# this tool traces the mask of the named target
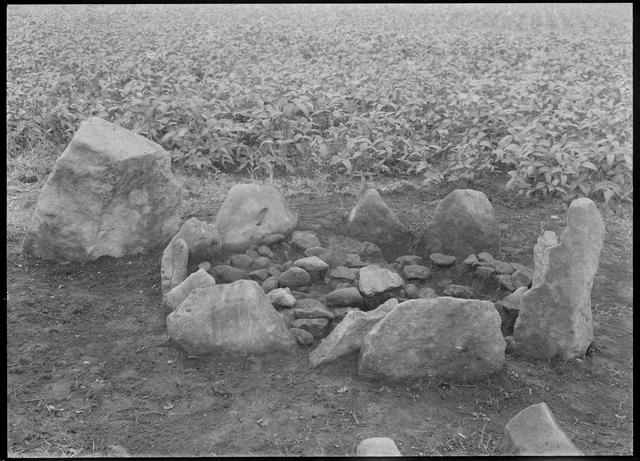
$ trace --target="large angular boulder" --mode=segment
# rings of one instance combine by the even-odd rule
[[[289,236],[297,226],[298,219],[296,214],[292,212],[283,196],[271,186],[254,184],[237,184],[230,189],[215,218],[213,224],[220,233],[222,250],[242,251],[254,244],[267,244],[274,234]]]
[[[169,241],[180,225],[181,188],[170,170],[171,156],[159,145],[130,131],[96,117],[91,117],[82,123],[68,146],[56,162],[52,172],[42,190],[23,244],[24,252],[46,259],[60,259],[91,261],[103,256],[120,257],[143,252]]]
[[[347,219],[346,234],[359,240],[372,242],[378,245],[387,259],[394,259],[399,256],[406,253],[410,233],[398,219],[393,211],[389,208],[375,189],[369,189],[363,194],[349,214]]]
[[[545,360],[557,357],[567,360],[584,354],[593,339],[593,324],[591,306],[591,289],[597,269],[604,238],[604,222],[594,202],[586,198],[580,198],[572,202],[567,212],[567,226],[561,235],[559,243],[539,249],[540,256],[537,258],[532,288],[522,295],[519,314],[514,327],[514,334],[518,353],[533,358]]]
[[[433,220],[429,228],[428,237],[428,244],[432,252],[439,252],[463,259],[469,255],[485,251],[498,251],[499,241],[499,229],[495,218],[494,209],[484,193],[470,189],[459,189],[453,191],[441,200],[436,208]]]
[[[467,381],[487,376],[502,369],[505,359],[505,342],[500,331],[501,319],[493,304],[487,301],[462,299],[447,297],[409,300],[399,304],[372,328],[364,337],[359,358],[359,374],[369,377],[382,377],[390,379],[398,379],[427,376],[457,381]]]
[[[539,456],[580,456],[585,454],[578,449],[560,428],[546,403],[542,402],[527,407],[512,418],[505,427],[505,435],[503,440],[502,453],[506,455]]]
[[[242,353],[263,353],[273,351],[290,350],[297,342],[288,330],[281,315],[275,310],[256,281],[240,280],[233,283],[195,289],[167,318],[167,328],[170,338],[192,354],[203,354],[219,352]]]

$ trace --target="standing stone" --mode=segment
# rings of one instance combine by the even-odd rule
[[[289,235],[297,226],[298,221],[297,215],[292,212],[283,196],[271,186],[254,184],[237,184],[230,189],[215,218],[213,224],[219,231],[221,238],[221,246],[223,250],[236,251],[242,251],[254,244],[262,244],[269,245],[273,234]]]
[[[556,233],[553,231],[545,231],[537,240],[537,242],[534,246],[533,256],[534,260],[534,271],[532,280],[532,284],[537,286],[543,282],[544,274],[546,269],[545,258],[545,251],[549,248],[558,245],[558,241]]]
[[[161,261],[161,291],[163,295],[167,293],[184,281],[187,276],[189,251],[186,243],[183,239],[178,239],[167,246],[163,253]]]
[[[167,244],[180,225],[181,188],[170,170],[171,159],[169,153],[157,144],[130,131],[96,117],[91,117],[82,123],[68,146],[56,162],[51,173],[40,194],[23,246],[25,252],[46,259],[61,259],[91,261],[101,256],[121,257],[146,251],[162,244]]]
[[[206,259],[212,254],[216,252],[219,248],[220,240],[220,235],[215,227],[194,217],[192,217],[183,224],[180,229],[172,239],[172,242],[180,238],[185,241],[189,250],[190,257],[194,257],[201,260]]]
[[[460,381],[466,381],[484,377],[500,370],[505,362],[505,343],[500,330],[501,320],[492,302],[439,297],[438,298],[409,300],[401,303],[374,326],[364,337],[359,359],[359,374],[369,377],[382,377],[397,379],[427,376]]]
[[[199,270],[190,275],[181,283],[166,294],[163,300],[166,306],[172,309],[176,309],[183,300],[194,290],[197,288],[202,288],[216,285],[215,279],[204,270],[199,268]]]
[[[397,456],[402,456],[393,440],[385,437],[375,437],[363,440],[358,446],[356,452],[356,457],[374,457]]]
[[[572,202],[567,212],[567,226],[561,235],[559,244],[546,247],[537,258],[533,286],[521,297],[521,309],[514,328],[514,335],[519,352],[526,356],[547,360],[556,357],[567,360],[584,354],[593,339],[593,324],[591,306],[591,289],[597,269],[604,238],[604,225],[600,213],[591,199],[581,198]]]
[[[360,271],[359,288],[364,296],[373,296],[393,289],[402,287],[404,283],[403,279],[397,274],[385,268],[380,267],[376,265],[371,265],[362,268]]]
[[[432,223],[429,228],[428,237],[432,252],[441,252],[454,255],[460,258],[465,258],[471,254],[475,254],[484,250],[497,251],[499,242],[499,231],[492,206],[484,193],[470,189],[460,189],[452,192],[438,203]]]
[[[232,283],[194,290],[167,318],[167,330],[171,338],[190,353],[201,354],[218,352],[260,353],[278,350],[289,350],[295,345],[296,341],[287,328],[280,314],[275,310],[258,284],[249,280],[242,280]]]
[[[560,428],[546,403],[542,402],[527,407],[512,418],[505,427],[505,434],[503,442],[502,453],[506,455],[547,456],[581,456],[585,454],[577,448]]]
[[[369,189],[362,196],[351,211],[347,219],[346,234],[360,240],[372,242],[378,245],[387,259],[393,259],[405,253],[409,239],[409,232],[383,200],[375,189]]]

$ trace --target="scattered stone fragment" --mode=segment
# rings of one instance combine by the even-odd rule
[[[172,309],[177,308],[180,304],[191,292],[197,288],[203,288],[216,285],[216,283],[214,278],[201,268],[199,270],[188,276],[185,280],[175,287],[165,295],[163,300],[166,306]]]
[[[309,273],[300,267],[290,267],[281,274],[278,279],[280,286],[285,287],[300,287],[309,284],[311,279]]]
[[[453,265],[456,261],[456,257],[454,256],[445,255],[440,253],[432,253],[430,256],[430,260],[436,265],[444,267]]]
[[[290,240],[292,247],[304,251],[310,248],[317,247],[321,247],[321,244],[316,235],[310,232],[304,231],[294,231]]]
[[[498,261],[494,268],[497,273],[504,274],[511,274],[515,271],[514,270],[513,266],[509,263],[500,261]]]
[[[492,276],[496,272],[492,267],[486,266],[477,266],[474,272],[475,276],[482,279],[486,279]]]
[[[375,437],[363,440],[358,446],[356,452],[356,456],[361,457],[373,457],[396,456],[402,456],[395,443],[392,439],[384,437]]]
[[[167,246],[163,253],[161,263],[161,290],[163,295],[167,293],[178,285],[187,277],[187,273],[189,253],[187,245],[185,241],[181,239],[177,239]]]
[[[427,299],[438,297],[436,293],[432,288],[428,287],[423,287],[418,290],[418,298]]]
[[[253,259],[245,254],[237,254],[230,257],[230,265],[244,270],[248,270],[252,265]]]
[[[399,264],[400,266],[411,265],[419,265],[422,261],[423,257],[416,255],[402,255],[395,259],[395,262]]]
[[[267,293],[279,287],[278,277],[272,276],[267,278],[262,282],[262,287],[264,292]]]
[[[314,339],[313,335],[304,329],[294,327],[289,329],[289,331],[295,338],[300,345],[304,346],[308,346],[314,343]]]
[[[377,244],[385,255],[392,259],[402,254],[408,240],[409,233],[405,226],[398,220],[394,213],[384,202],[375,189],[369,189],[362,196],[351,211],[347,219],[346,234],[363,241],[368,241]]]
[[[477,265],[479,261],[477,257],[473,254],[471,254],[464,260],[464,264],[469,266],[473,266]]]
[[[292,212],[283,196],[271,186],[255,184],[237,184],[230,189],[215,218],[213,224],[220,231],[222,249],[232,251],[242,251],[254,244],[264,244],[269,246],[271,243],[265,240],[275,233],[289,235],[297,226],[298,220],[296,214]]]
[[[312,334],[313,337],[317,339],[321,338],[325,336],[327,332],[329,323],[329,319],[325,318],[302,318],[294,320],[291,324],[291,328],[300,328],[305,330]]]
[[[277,308],[291,308],[295,305],[296,299],[291,293],[290,288],[277,288],[270,291],[266,294],[267,298],[272,305]]]
[[[295,344],[295,338],[289,333],[282,318],[273,307],[260,287],[256,282],[248,280],[240,280],[232,283],[197,289],[192,292],[167,318],[167,328],[170,338],[192,354],[203,354],[215,352],[260,353],[278,350],[290,350]]]
[[[393,289],[402,287],[404,282],[399,275],[385,268],[375,265],[370,265],[360,269],[359,280],[359,288],[364,296],[373,296]]]
[[[505,427],[505,435],[503,441],[502,453],[508,455],[545,456],[581,456],[585,454],[577,448],[560,428],[546,403],[542,402],[527,407],[512,418]]]
[[[274,258],[274,254],[272,250],[267,246],[263,245],[258,248],[257,252],[260,256],[264,256],[270,258]]]
[[[502,319],[501,329],[505,337],[513,334],[514,329],[514,325],[519,313],[522,295],[527,291],[527,287],[519,287],[518,289],[501,300],[497,301],[495,304]]]
[[[317,256],[308,256],[294,261],[293,265],[296,266],[301,267],[308,272],[315,272],[324,271],[328,269],[329,265]]]
[[[208,272],[210,270],[211,266],[211,265],[209,262],[205,261],[203,262],[202,262],[197,266],[198,268]]]
[[[359,359],[359,374],[368,377],[383,377],[393,379],[427,376],[462,381],[467,381],[484,377],[500,370],[505,362],[504,353],[505,343],[500,330],[500,318],[493,304],[487,301],[458,299],[449,297],[410,300],[399,304],[372,328],[364,337]]]
[[[339,266],[329,272],[329,277],[336,279],[342,279],[352,281],[357,278],[359,273],[359,269],[355,268],[348,268],[344,266]]]
[[[260,283],[267,279],[268,278],[270,274],[269,274],[268,270],[263,268],[264,269],[258,269],[253,271],[248,274],[248,277],[252,280],[256,281]]]
[[[351,286],[349,287],[336,289],[326,295],[325,300],[327,306],[337,307],[360,306],[363,304],[363,299],[359,290],[355,287]]]
[[[514,291],[516,287],[512,279],[512,276],[505,274],[501,274],[496,277],[496,279],[500,286],[501,286],[507,290],[512,291]]]
[[[249,277],[247,272],[239,268],[228,265],[220,265],[214,266],[211,270],[212,274],[216,279],[222,283],[229,283],[244,279],[248,279]]]
[[[521,300],[521,309],[514,327],[514,334],[518,347],[518,352],[529,357],[546,360],[556,357],[566,360],[583,355],[593,340],[593,324],[591,306],[591,290],[594,278],[597,271],[605,232],[602,218],[594,202],[586,198],[580,198],[572,202],[567,212],[567,226],[562,233],[559,244],[547,246],[548,241],[540,240],[534,253],[535,268],[532,288],[523,294]]]
[[[409,264],[404,266],[402,270],[404,274],[407,279],[413,279],[424,280],[428,279],[431,275],[431,271],[428,267],[420,265]]]
[[[55,163],[52,172],[41,190],[23,245],[25,253],[49,260],[63,260],[92,261],[104,255],[116,258],[143,252],[170,241],[180,224],[181,187],[172,175],[170,154],[159,145],[135,133],[96,117],[91,117],[82,122],[67,147]]]
[[[419,297],[419,293],[418,288],[413,284],[409,283],[404,286],[404,288],[406,297],[409,298],[414,299]]]
[[[474,292],[472,288],[467,286],[455,284],[450,284],[444,289],[443,294],[446,296],[450,296],[456,298],[473,298]]]

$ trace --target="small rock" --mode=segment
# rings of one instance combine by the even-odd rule
[[[111,445],[107,448],[106,457],[131,457],[130,453],[123,447],[119,445]]]
[[[315,256],[320,257],[320,255],[324,253],[322,252],[328,251],[324,248],[319,246],[317,247],[312,247],[305,249],[304,254],[304,255],[308,257],[311,256]]]
[[[496,302],[495,305],[499,313],[502,320],[501,329],[504,337],[505,336],[513,335],[515,322],[518,316],[520,308],[520,303],[522,296],[529,288],[523,287],[519,287],[517,290],[507,296],[503,299]]]
[[[274,233],[263,237],[261,241],[262,244],[269,247],[273,245],[281,242],[285,240],[285,235],[278,233]]]
[[[395,262],[399,264],[400,266],[411,265],[419,265],[422,261],[423,257],[416,255],[403,255],[395,259]]]
[[[409,283],[404,286],[404,288],[406,297],[409,298],[414,299],[419,297],[419,293],[418,288],[413,284]]]
[[[506,342],[505,350],[505,354],[513,354],[516,350],[516,345],[515,338],[509,335],[505,337],[505,344]]]
[[[352,281],[358,277],[359,271],[357,268],[348,268],[344,266],[339,266],[329,272],[329,277],[336,279],[342,279]]]
[[[323,318],[334,319],[335,317],[334,313],[319,302],[310,298],[299,301],[293,311],[294,318]]]
[[[268,257],[262,256],[258,256],[258,257],[254,259],[251,265],[252,269],[265,269],[269,267],[271,263],[270,259]]]
[[[334,314],[334,322],[338,322],[342,320],[348,313],[354,311],[358,311],[362,312],[360,309],[352,307],[336,307],[338,308],[333,308],[332,311]]]
[[[418,290],[418,298],[424,299],[428,299],[437,297],[436,293],[432,288],[428,287],[424,287]]]
[[[430,260],[436,265],[446,267],[446,266],[450,266],[454,264],[456,260],[455,256],[444,255],[440,253],[432,253],[430,256]]]
[[[356,456],[361,457],[373,457],[396,456],[402,456],[393,440],[385,437],[375,437],[363,440],[357,447]]]
[[[477,265],[479,261],[477,257],[473,254],[471,254],[464,260],[464,264],[467,265],[472,266]]]
[[[402,287],[404,282],[399,275],[385,268],[375,265],[371,265],[362,268],[360,271],[359,286],[360,291],[366,296],[373,296],[393,289]]]
[[[303,251],[309,248],[316,247],[320,247],[321,244],[316,235],[310,232],[302,231],[294,231],[290,240],[291,244],[293,247]]]
[[[259,247],[257,251],[258,255],[264,256],[270,258],[274,258],[274,254],[272,250],[267,246],[263,245]]]
[[[204,270],[200,269],[186,278],[186,279],[164,296],[164,302],[166,306],[172,309],[176,309],[187,297],[191,292],[197,288],[207,287],[215,285],[215,279]]]
[[[402,270],[403,270],[404,274],[407,279],[411,279],[426,280],[431,276],[431,272],[430,268],[420,265],[410,264],[404,266]]]
[[[495,260],[491,254],[487,252],[482,252],[477,255],[479,260],[479,261],[483,262],[490,263],[494,262]]]
[[[366,265],[361,259],[359,255],[354,253],[346,253],[345,256],[344,265],[350,268],[360,268],[366,266]]]
[[[305,330],[312,334],[314,338],[322,338],[327,332],[327,328],[329,323],[329,319],[323,318],[303,318],[294,320],[291,324],[291,328],[300,328]]]
[[[252,266],[253,259],[245,254],[237,254],[230,257],[230,265],[241,269],[247,270]]]
[[[303,258],[294,261],[293,265],[304,269],[308,272],[315,272],[324,271],[328,269],[329,265],[317,256],[311,256]]]
[[[515,287],[511,276],[506,274],[501,274],[496,277],[496,278],[500,286],[504,288],[509,291],[514,291]]]
[[[207,272],[210,270],[211,266],[211,265],[209,262],[205,261],[206,262],[201,262],[197,267]]]
[[[449,285],[453,283],[453,280],[452,280],[448,278],[444,278],[436,282],[437,286],[441,289],[443,289],[447,287]]]
[[[303,286],[309,284],[311,278],[308,272],[300,267],[290,267],[281,274],[278,279],[280,286],[287,287],[298,287]]]
[[[529,287],[531,286],[533,273],[532,271],[527,272],[519,270],[517,270],[511,274],[511,280],[514,287],[522,286]]]
[[[340,288],[333,291],[326,295],[325,300],[327,306],[339,307],[354,306],[361,306],[363,302],[362,296],[356,287],[351,286],[344,288]]]
[[[491,277],[495,272],[495,271],[492,267],[486,266],[477,266],[474,272],[474,275],[479,278],[485,279]]]
[[[258,282],[262,282],[268,278],[269,274],[268,270],[263,268],[264,269],[258,269],[253,271],[248,274],[249,278]]]
[[[289,331],[295,338],[300,345],[304,346],[308,346],[313,344],[314,339],[313,335],[304,329],[294,327],[289,329]]]
[[[510,274],[514,272],[514,268],[511,264],[506,262],[498,261],[496,265],[495,266],[495,271],[501,274]]]
[[[445,296],[449,296],[457,298],[471,298],[475,295],[473,289],[467,286],[455,284],[450,284],[445,288],[443,293]]]
[[[216,279],[223,283],[231,283],[240,280],[245,279],[249,279],[247,272],[239,268],[228,265],[220,265],[212,267],[211,271]]]
[[[274,265],[273,265],[268,268],[268,270],[269,274],[273,276],[278,277],[280,276],[282,272],[279,268]]]
[[[272,305],[277,308],[291,308],[295,305],[296,301],[295,297],[291,293],[290,288],[277,288],[272,290],[267,293],[267,298]]]
[[[252,246],[246,249],[244,253],[245,255],[249,257],[253,260],[259,256],[259,255],[256,250],[258,246],[256,245],[252,245]]]
[[[274,276],[272,276],[265,279],[262,283],[262,288],[265,293],[268,293],[273,290],[277,288],[278,288],[279,283],[278,282],[278,278]]]

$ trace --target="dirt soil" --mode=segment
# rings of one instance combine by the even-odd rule
[[[424,379],[392,383],[361,378],[357,373],[357,353],[311,370],[308,359],[309,348],[299,347],[292,355],[232,357],[189,357],[169,342],[159,288],[161,247],[146,255],[116,259],[104,257],[87,264],[42,261],[22,255],[21,244],[42,184],[7,184],[7,398],[8,448],[10,456],[94,456],[108,452],[109,445],[122,445],[131,455],[210,456],[256,455],[353,456],[361,439],[377,436],[392,437],[404,456],[499,454],[507,420],[529,405],[545,401],[568,436],[587,455],[631,455],[633,450],[632,251],[632,223],[630,207],[604,211],[606,236],[592,293],[596,345],[591,355],[562,363],[532,362],[508,356],[504,370],[488,378],[468,385]],[[533,266],[532,249],[542,229],[560,231],[564,225],[564,210],[559,204],[524,200],[502,190],[498,181],[392,188],[396,182],[377,183],[386,202],[417,235],[423,232],[438,201],[454,188],[472,187],[485,192],[493,204],[502,230],[502,247],[497,259]],[[300,216],[300,227],[318,231],[321,240],[340,231],[343,219],[367,184],[351,185],[286,180],[274,182]],[[210,222],[230,186],[241,178],[178,176],[185,188],[184,220],[193,215]],[[495,287],[482,295],[494,300],[507,295]],[[418,255],[426,239],[418,238]]]

